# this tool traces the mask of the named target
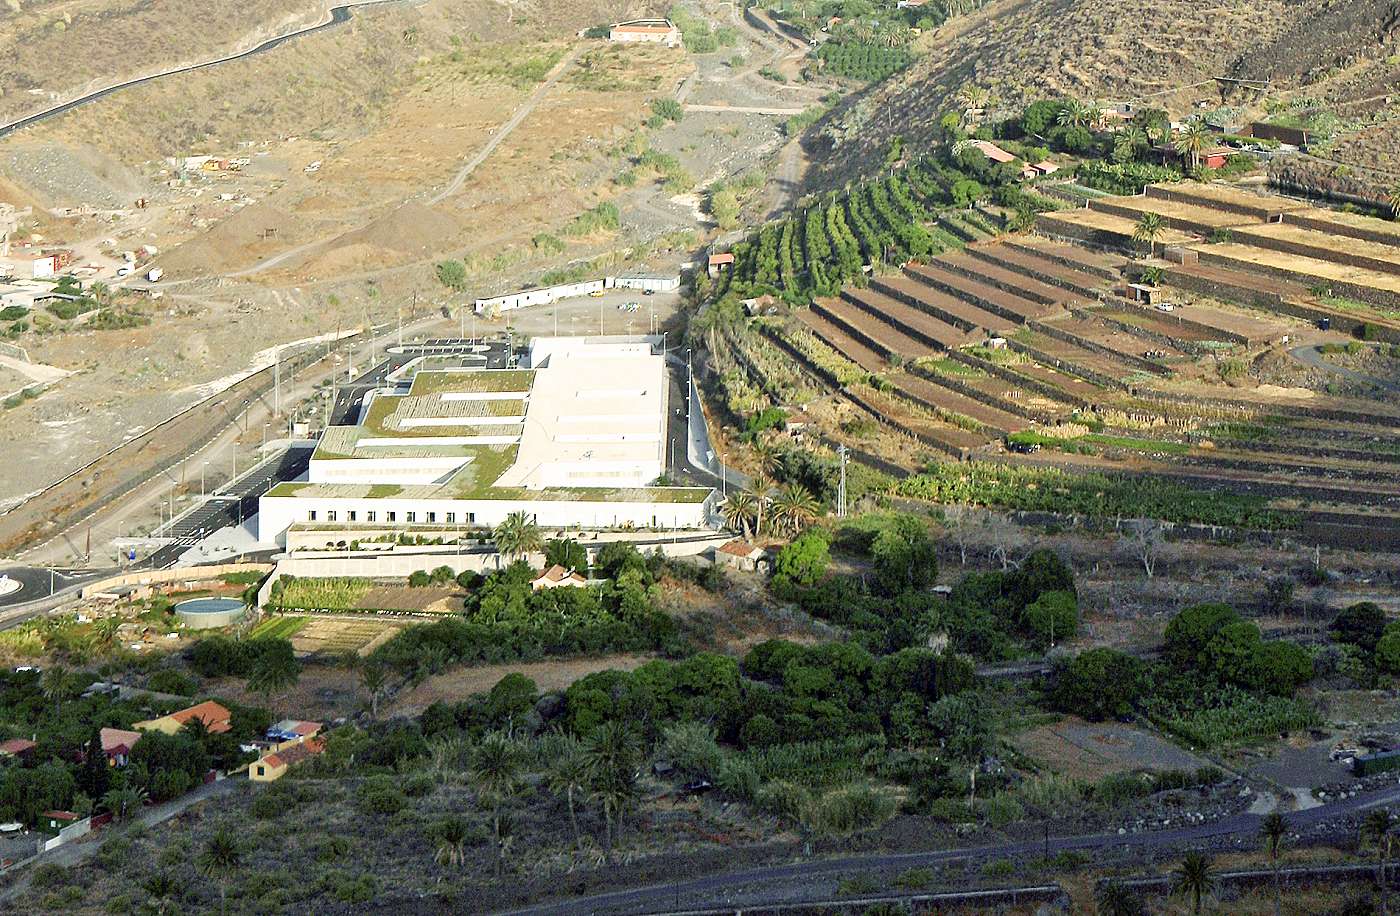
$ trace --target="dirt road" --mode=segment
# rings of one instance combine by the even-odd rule
[[[495,131],[490,141],[467,162],[443,190],[428,200],[429,205],[436,205],[460,191],[468,177],[495,152],[500,145],[538,106],[543,99],[557,84],[564,73],[577,59],[583,48],[576,45],[552,69],[544,80],[508,121]]]

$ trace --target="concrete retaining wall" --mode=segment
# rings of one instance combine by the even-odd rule
[[[235,563],[228,564],[156,570],[138,570],[84,586],[80,592],[80,597],[85,598],[113,589],[131,585],[152,585],[213,579],[230,574],[249,572],[269,573],[274,570],[273,564]]]

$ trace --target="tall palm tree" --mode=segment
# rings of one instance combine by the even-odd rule
[[[585,793],[589,787],[590,762],[578,740],[568,738],[550,762],[547,775],[547,783],[549,790],[557,795],[563,795],[566,799],[576,850],[582,855],[581,835],[578,824],[575,799]]]
[[[1374,843],[1376,855],[1376,878],[1379,891],[1382,916],[1388,916],[1388,895],[1387,864],[1393,840],[1391,815],[1388,809],[1376,809],[1367,814],[1361,824],[1362,840]]]
[[[276,706],[274,698],[298,683],[300,672],[300,665],[290,651],[265,651],[261,655],[248,678],[247,685],[249,689],[264,695],[269,709],[275,712]]]
[[[543,539],[537,524],[523,511],[518,511],[509,514],[493,531],[493,538],[500,553],[509,558],[518,558],[542,548]]]
[[[61,711],[61,706],[69,691],[71,682],[71,678],[67,669],[63,665],[55,664],[45,671],[42,677],[42,690],[45,697],[53,701],[55,719],[59,718]]]
[[[605,821],[605,860],[612,865],[614,837],[620,832],[622,815],[635,796],[637,772],[641,758],[641,747],[637,735],[622,722],[614,720],[598,726],[590,736],[585,746],[585,754],[588,764],[591,793],[602,809]]]
[[[1189,158],[1191,169],[1195,170],[1200,168],[1200,154],[1205,148],[1209,134],[1209,128],[1201,118],[1193,118],[1184,126],[1177,139],[1175,145],[1176,151],[1181,155]]]
[[[1393,218],[1400,219],[1400,182],[1390,187],[1387,196],[1387,202]]]
[[[1213,893],[1216,882],[1212,858],[1201,853],[1193,851],[1186,854],[1181,864],[1172,874],[1172,892],[1186,896],[1192,900],[1193,912],[1199,916],[1202,909],[1203,901]]]
[[[131,784],[121,788],[111,789],[104,794],[100,801],[101,805],[113,814],[115,820],[120,821],[124,820],[142,804],[146,797],[145,791]]]
[[[757,501],[751,494],[745,491],[737,491],[728,495],[721,508],[721,512],[727,526],[732,530],[746,538],[751,537],[751,527],[757,515]]]
[[[801,483],[789,482],[775,496],[772,507],[774,526],[787,533],[793,535],[798,533],[815,519],[820,509],[817,499]]]
[[[765,473],[761,471],[751,478],[747,491],[748,495],[754,500],[756,517],[755,534],[762,534],[763,528],[764,510],[771,496],[772,490],[772,483]]]
[[[372,719],[378,719],[378,703],[387,685],[388,677],[388,670],[386,665],[377,661],[368,661],[361,668],[361,681],[370,698]]]
[[[1128,888],[1117,881],[1109,880],[1096,886],[1094,896],[1098,916],[1144,916],[1146,911],[1142,900]]]
[[[516,743],[503,734],[494,732],[485,736],[473,753],[471,777],[480,799],[491,808],[493,829],[497,853],[496,863],[498,874],[504,858],[504,810],[507,803],[519,791],[521,774],[520,749]]]
[[[228,880],[241,866],[243,855],[243,848],[237,836],[226,826],[221,825],[206,842],[203,850],[195,861],[196,870],[202,875],[219,883],[221,906],[221,910],[226,910],[226,893]]]
[[[1260,836],[1265,844],[1273,874],[1274,898],[1274,915],[1279,916],[1281,909],[1281,893],[1279,875],[1279,860],[1282,844],[1287,832],[1287,823],[1282,814],[1276,811],[1266,816],[1261,823]]]
[[[437,864],[456,868],[464,864],[467,841],[470,835],[467,824],[462,818],[453,816],[438,822],[432,830],[432,839],[436,845],[434,860]]]
[[[1153,212],[1144,212],[1134,227],[1132,237],[1135,242],[1147,242],[1149,249],[1149,256],[1155,256],[1155,241],[1165,229],[1164,219],[1161,215]]]

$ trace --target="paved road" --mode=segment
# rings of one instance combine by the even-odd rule
[[[358,7],[405,1],[401,0],[352,0],[334,8],[325,21],[266,41],[248,50],[191,65],[166,70],[162,72],[128,80],[88,94],[10,123],[0,126],[0,138],[13,132],[65,113],[75,108],[95,101],[113,93],[167,77],[191,72],[267,52],[289,41],[316,33],[348,21],[354,8]]]
[[[202,503],[180,516],[161,533],[174,541],[159,548],[139,565],[151,568],[165,568],[173,564],[191,547],[221,528],[239,524],[257,512],[259,498],[279,482],[298,478],[307,470],[312,450],[308,448],[290,448],[266,459],[249,472],[222,487]]]
[[[583,46],[577,46],[569,51],[555,66],[544,81],[506,123],[496,130],[490,141],[463,166],[444,189],[427,202],[431,205],[435,205],[458,192],[471,174],[490,157],[502,142],[533,112],[540,102],[557,84],[563,74],[574,62],[583,50]]]
[[[1319,346],[1302,346],[1289,350],[1290,355],[1309,366],[1341,375],[1358,383],[1400,393],[1400,383],[1393,380],[1383,379],[1340,366],[1324,359]]]
[[[1197,847],[1208,842],[1236,836],[1254,847],[1263,815],[1241,814],[1202,824],[1165,830],[1123,834],[1094,834],[1019,841],[973,847],[898,854],[875,853],[723,873],[666,885],[657,885],[538,905],[513,912],[562,916],[678,912],[709,907],[753,908],[778,902],[791,903],[830,898],[837,880],[859,871],[925,868],[962,860],[999,859],[1017,860],[1042,855],[1048,847],[1050,855],[1071,851],[1160,850]],[[1395,786],[1286,815],[1293,830],[1310,827],[1373,808],[1400,803],[1400,786]]]

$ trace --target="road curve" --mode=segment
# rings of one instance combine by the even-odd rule
[[[1258,835],[1262,815],[1243,813],[1192,826],[1124,834],[1113,833],[1031,839],[984,846],[894,854],[874,853],[715,874],[667,885],[655,885],[542,904],[517,910],[510,914],[546,914],[550,916],[579,916],[601,914],[665,913],[712,907],[746,909],[777,903],[795,903],[830,896],[819,882],[831,882],[856,870],[916,868],[972,859],[995,858],[1016,859],[1050,853],[1118,849],[1157,849],[1234,836],[1252,839]],[[1286,815],[1293,830],[1400,802],[1400,786],[1394,786]]]
[[[342,24],[350,19],[352,10],[357,7],[402,2],[407,0],[350,0],[331,9],[326,20],[318,24],[269,39],[250,49],[233,54],[124,81],[0,126],[0,138],[22,129],[63,114],[78,107],[98,100],[110,94],[170,76],[186,73],[245,58],[269,51],[287,42]]]
[[[1308,366],[1340,375],[1358,383],[1400,393],[1400,383],[1372,376],[1334,364],[1324,359],[1319,346],[1299,346],[1288,351],[1291,356]]]

